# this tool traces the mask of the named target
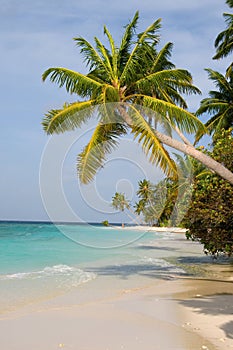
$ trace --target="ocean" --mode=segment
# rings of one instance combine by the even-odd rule
[[[176,257],[187,255],[191,256],[200,255],[200,249],[187,253],[185,249],[191,249],[192,243],[187,242],[182,235],[168,231],[166,232],[139,231],[132,228],[122,229],[118,227],[105,227],[94,224],[61,224],[18,222],[0,222],[0,312],[3,313],[31,303],[49,299],[80,287],[83,283],[89,283],[100,274],[107,274],[121,278],[126,278],[133,275],[138,276],[153,274],[154,278],[169,278],[186,274],[182,266],[176,262]]]

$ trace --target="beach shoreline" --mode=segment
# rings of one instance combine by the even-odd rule
[[[135,260],[128,256],[114,261],[113,257],[109,260],[92,261],[83,263],[79,267],[89,274],[93,274],[97,277],[70,290],[46,299],[36,300],[18,308],[1,314],[0,319],[0,348],[6,350],[55,350],[59,349],[102,350],[218,350],[233,350],[232,318],[233,312],[233,265],[225,261],[221,263],[212,261],[202,253],[202,248],[198,243],[186,241],[183,229],[138,226],[122,228],[121,232],[129,230],[147,231],[151,228],[157,238],[156,232],[166,232],[158,239],[151,235],[149,239],[136,242],[134,248]]]
[[[233,303],[232,286],[232,278],[228,276],[224,281],[216,279],[212,281],[206,279],[188,278],[176,278],[172,280],[156,280],[143,284],[138,283],[133,279],[118,283],[111,277],[102,276],[97,279],[83,285],[77,290],[44,302],[28,306],[1,316],[1,327],[0,348],[6,350],[20,350],[65,349],[100,350],[104,349],[113,350],[119,349],[132,350],[151,349],[208,350],[226,350],[233,349],[233,340],[229,328],[232,322],[232,307]],[[225,268],[232,268],[225,264]]]

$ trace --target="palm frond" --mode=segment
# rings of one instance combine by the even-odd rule
[[[117,78],[118,68],[118,51],[115,44],[114,40],[111,34],[107,28],[108,27],[104,26],[104,33],[107,35],[111,49],[112,68],[114,80],[118,79]]]
[[[123,124],[118,123],[112,124],[111,123],[105,124],[99,123],[96,128],[89,142],[82,152],[78,156],[77,161],[77,165],[78,175],[81,182],[82,183],[86,184],[92,181],[97,171],[102,167],[107,155],[115,148],[118,143],[118,138],[127,132]]]
[[[188,107],[186,101],[175,88],[168,86],[166,87],[166,91],[161,89],[159,91],[158,98],[166,100],[168,102],[174,103],[175,104],[185,109],[189,108]]]
[[[159,30],[161,26],[161,19],[159,19],[153,23],[142,33],[138,35],[138,39],[126,63],[120,78],[120,80],[123,84],[127,83],[128,80],[132,81],[132,76],[136,76],[135,75],[136,72],[140,71],[140,64],[139,60],[137,56],[137,52],[140,50],[143,43],[146,44],[146,41],[154,38],[155,42],[158,42],[159,38],[158,35],[155,35],[155,32]],[[145,56],[145,52],[149,47],[150,51],[151,49],[150,45],[144,45],[145,51],[144,49],[144,54]]]
[[[44,72],[42,76],[42,80],[45,81],[49,75],[50,77],[50,81],[57,83],[59,87],[65,86],[66,90],[71,94],[75,93],[82,97],[90,96],[99,91],[102,84],[95,80],[87,76],[75,71],[64,68],[57,68],[50,68]]]
[[[110,81],[114,80],[114,76],[111,63],[111,58],[110,54],[108,50],[103,44],[96,36],[94,39],[96,43],[96,47],[98,51],[102,57],[102,60],[108,72],[108,75],[110,79]]]
[[[215,40],[216,55],[212,58],[214,59],[219,59],[228,56],[233,50],[233,14],[228,13],[224,13],[223,15],[226,23],[227,24],[227,28],[218,34],[218,35]]]
[[[174,177],[177,170],[174,161],[170,158],[169,154],[162,144],[158,139],[155,134],[153,130],[150,126],[146,121],[143,116],[137,108],[133,105],[129,105],[129,114],[132,119],[132,132],[144,151],[147,156],[149,156],[149,161],[153,164],[158,165],[167,176]]]
[[[137,94],[127,97],[130,99],[140,97],[141,99],[141,105],[146,108],[148,108],[154,112],[152,117],[156,120],[160,120],[157,118],[167,119],[168,115],[171,126],[176,125],[182,132],[189,133],[196,133],[197,131],[201,131],[206,132],[206,129],[204,125],[196,116],[180,107],[166,101],[161,100],[154,97]]]
[[[229,107],[215,115],[207,121],[206,126],[210,132],[211,134],[213,131],[217,132],[223,128],[225,129],[229,129],[233,124],[233,108],[231,107]]]
[[[233,8],[233,0],[226,0],[226,5],[227,3],[229,7],[232,8]]]
[[[168,60],[171,56],[171,52],[173,47],[173,43],[169,42],[159,51],[155,58],[151,67],[151,72],[155,72],[165,68],[166,70],[166,67],[164,67],[164,62]],[[175,67],[173,63],[172,65],[170,62],[170,69]]]
[[[207,72],[210,80],[214,81],[216,88],[217,86],[220,91],[231,91],[232,89],[226,78],[220,73],[209,68],[205,69]]]
[[[124,68],[126,61],[127,63],[128,58],[130,55],[130,49],[132,45],[133,38],[137,24],[139,16],[139,12],[137,11],[134,16],[131,22],[126,26],[124,35],[123,35],[119,49],[118,56],[118,61],[119,69],[121,70],[123,66]]]
[[[97,50],[85,39],[81,37],[74,38],[74,42],[75,41],[77,46],[81,48],[80,52],[84,55],[84,60],[91,70],[95,70],[96,69],[106,78],[110,81],[111,81],[111,71],[110,71],[108,66],[105,61],[101,58]]]
[[[57,134],[62,133],[73,130],[79,127],[84,123],[91,117],[93,112],[92,108],[93,100],[82,102],[77,102],[70,104],[64,106],[63,109],[56,110],[52,110],[48,112],[42,122],[43,127],[44,131],[48,134],[52,134],[56,133]]]
[[[201,100],[201,104],[199,108],[196,112],[196,115],[199,116],[205,113],[213,114],[214,113],[218,113],[221,111],[225,111],[227,107],[228,109],[229,104],[225,101],[221,101],[217,99],[208,98]]]
[[[192,77],[190,73],[186,70],[180,69],[167,69],[169,70],[164,70],[156,72],[150,74],[145,77],[141,78],[135,82],[135,84],[138,88],[143,90],[144,89],[148,87],[146,86],[153,84],[155,87],[155,91],[157,87],[163,88],[166,88],[167,83],[170,86],[175,87],[178,91],[186,93],[190,91],[192,93],[200,93],[199,89],[192,85]]]

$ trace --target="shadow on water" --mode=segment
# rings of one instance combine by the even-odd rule
[[[138,245],[140,246],[136,246],[135,249],[144,250],[152,250],[167,251],[177,251],[177,248],[168,247],[162,246],[144,245]]]
[[[180,269],[172,265],[168,264],[168,266],[162,266],[154,264],[145,264],[141,263],[141,264],[110,265],[101,267],[89,267],[87,271],[103,276],[117,276],[123,279],[127,279],[131,276],[136,275],[152,278],[156,278],[166,280],[170,280],[176,278],[174,277],[189,276]]]

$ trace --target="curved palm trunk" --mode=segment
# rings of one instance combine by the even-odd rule
[[[199,161],[207,167],[212,170],[223,178],[230,182],[232,185],[233,183],[233,173],[225,167],[220,163],[219,163],[212,158],[205,154],[199,151],[193,146],[189,144],[185,144],[168,136],[161,133],[157,131],[155,131],[155,133],[159,140],[164,144],[182,152],[190,156],[191,156]]]
[[[162,143],[177,150],[190,156],[198,160],[208,168],[213,171],[226,180],[233,184],[233,173],[228,169],[220,163],[215,160],[209,156],[199,151],[186,139],[184,135],[181,137],[181,133],[177,127],[177,129],[179,136],[183,139],[184,143],[172,138],[169,136],[161,133],[154,129],[155,134],[160,141]],[[132,120],[128,114],[120,105],[119,110],[123,118],[130,128],[132,126]]]

